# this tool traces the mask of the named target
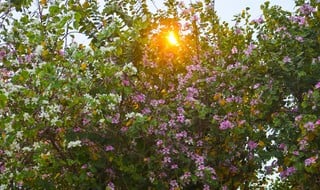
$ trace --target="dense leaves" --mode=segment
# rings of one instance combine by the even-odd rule
[[[1,10],[0,85],[0,190],[20,186],[33,189],[248,189],[271,186],[275,189],[317,189],[320,185],[318,153],[319,149],[320,59],[319,2],[296,1],[296,12],[287,12],[276,6],[270,7],[268,2],[261,6],[263,13],[262,17],[251,20],[248,8],[235,17],[235,26],[220,22],[209,1],[186,4],[172,0],[165,1],[166,9],[149,12],[146,1],[115,1],[42,1],[13,1],[9,3],[0,3]],[[176,44],[170,44],[167,40],[169,32],[177,37]]]

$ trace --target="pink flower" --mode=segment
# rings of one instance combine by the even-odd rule
[[[107,151],[113,151],[114,149],[114,147],[110,145],[109,145],[105,147],[105,151],[109,152]]]
[[[296,156],[300,155],[299,154],[299,151],[293,151],[292,154]]]
[[[320,81],[315,85],[315,89],[319,89],[320,87]]]
[[[141,102],[143,102],[141,103],[145,102],[145,95],[143,94],[138,94],[134,96],[132,97],[134,98],[132,98],[134,102],[138,102],[136,103]]]
[[[315,164],[317,159],[317,157],[311,157],[309,158],[304,161],[305,165],[306,166],[310,166],[311,164]]]
[[[316,11],[316,9],[309,4],[307,3],[306,3],[300,7],[299,10],[302,14],[307,15],[311,14],[311,13]]]
[[[306,139],[301,139],[303,140],[300,140],[299,144],[299,148],[300,150],[304,150],[306,147],[307,145],[308,147],[308,143]]]
[[[250,44],[244,52],[247,56],[251,55],[252,51],[257,47],[253,44],[251,42]]]
[[[305,124],[304,127],[307,131],[314,131],[315,130],[315,126],[313,122],[309,122]]]
[[[164,158],[163,162],[166,163],[171,163],[171,158],[169,157],[164,157]]]
[[[295,39],[300,42],[304,42],[304,38],[300,36],[297,36]]]
[[[264,21],[262,17],[260,17],[257,19],[252,20],[253,23],[258,24],[262,24]]]
[[[251,139],[248,143],[249,150],[254,150],[258,145],[259,144],[253,141]]]
[[[231,129],[235,126],[228,120],[224,120],[226,121],[221,122],[219,128],[221,130]]]
[[[170,189],[176,189],[177,186],[178,188],[178,184],[176,180],[171,180],[170,183]]]
[[[283,59],[284,64],[285,63],[287,63],[291,62],[291,58],[289,56],[285,56]]]
[[[107,189],[114,190],[115,189],[115,185],[111,182],[109,182],[107,187],[109,188]]]
[[[210,190],[210,186],[206,184],[203,186],[203,190]]]
[[[231,50],[232,54],[234,54],[238,53],[238,51],[237,47],[233,46],[233,48]]]

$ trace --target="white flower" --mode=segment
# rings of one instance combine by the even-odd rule
[[[40,118],[44,118],[49,119],[49,114],[46,112],[45,112],[43,107],[41,107],[41,111],[39,115]]]
[[[60,121],[58,116],[56,116],[52,119],[51,119],[50,123],[51,121],[51,125],[56,126],[56,124],[59,120]]]
[[[19,144],[15,141],[13,141],[10,146],[10,149],[15,150],[20,150],[20,144]]]
[[[67,146],[67,148],[80,147],[81,147],[81,141],[79,140],[75,141],[70,141]]]
[[[12,132],[13,130],[12,126],[12,122],[5,124],[5,132],[8,133]]]
[[[11,151],[7,150],[5,150],[5,155],[9,156],[10,158],[13,154]]]
[[[127,73],[129,75],[133,75],[137,73],[137,69],[132,63],[132,62],[129,63],[124,65],[126,66],[123,67],[123,71]]]
[[[142,117],[144,116],[140,113],[133,112],[129,113],[128,113],[125,115],[126,119],[135,118]]]
[[[120,103],[122,99],[122,96],[117,94],[111,93],[108,95],[111,101],[111,102],[116,103]]]
[[[38,142],[34,142],[33,144],[33,148],[36,149],[40,148],[40,143]]]
[[[26,121],[29,120],[30,116],[29,113],[24,113],[23,116],[24,119],[22,120]]]
[[[28,147],[24,147],[23,146],[22,151],[27,152],[31,152],[32,150],[32,148]]]
[[[2,184],[0,186],[0,190],[4,190],[8,189],[7,186],[8,185]]]
[[[23,135],[23,131],[18,131],[16,134],[17,139],[22,139]]]
[[[36,48],[34,53],[39,56],[40,55],[41,55],[43,50],[43,46],[39,45],[36,47]]]

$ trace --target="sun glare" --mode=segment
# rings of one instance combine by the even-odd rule
[[[174,32],[172,31],[170,31],[167,36],[167,41],[168,39],[169,44],[176,46],[180,45],[179,44],[176,36]]]

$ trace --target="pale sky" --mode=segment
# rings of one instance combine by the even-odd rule
[[[215,8],[217,12],[218,15],[222,21],[226,21],[230,23],[231,23],[234,15],[238,14],[247,7],[250,7],[250,11],[249,11],[252,16],[252,19],[259,18],[262,13],[260,9],[260,5],[264,3],[267,0],[215,0]],[[271,5],[280,5],[284,9],[288,11],[293,12],[295,5],[294,0],[269,0]],[[161,8],[163,3],[163,0],[153,0],[157,8]],[[197,0],[185,0],[183,1],[187,4],[191,2],[195,2]],[[151,9],[155,9],[151,2],[151,0],[148,0]]]

